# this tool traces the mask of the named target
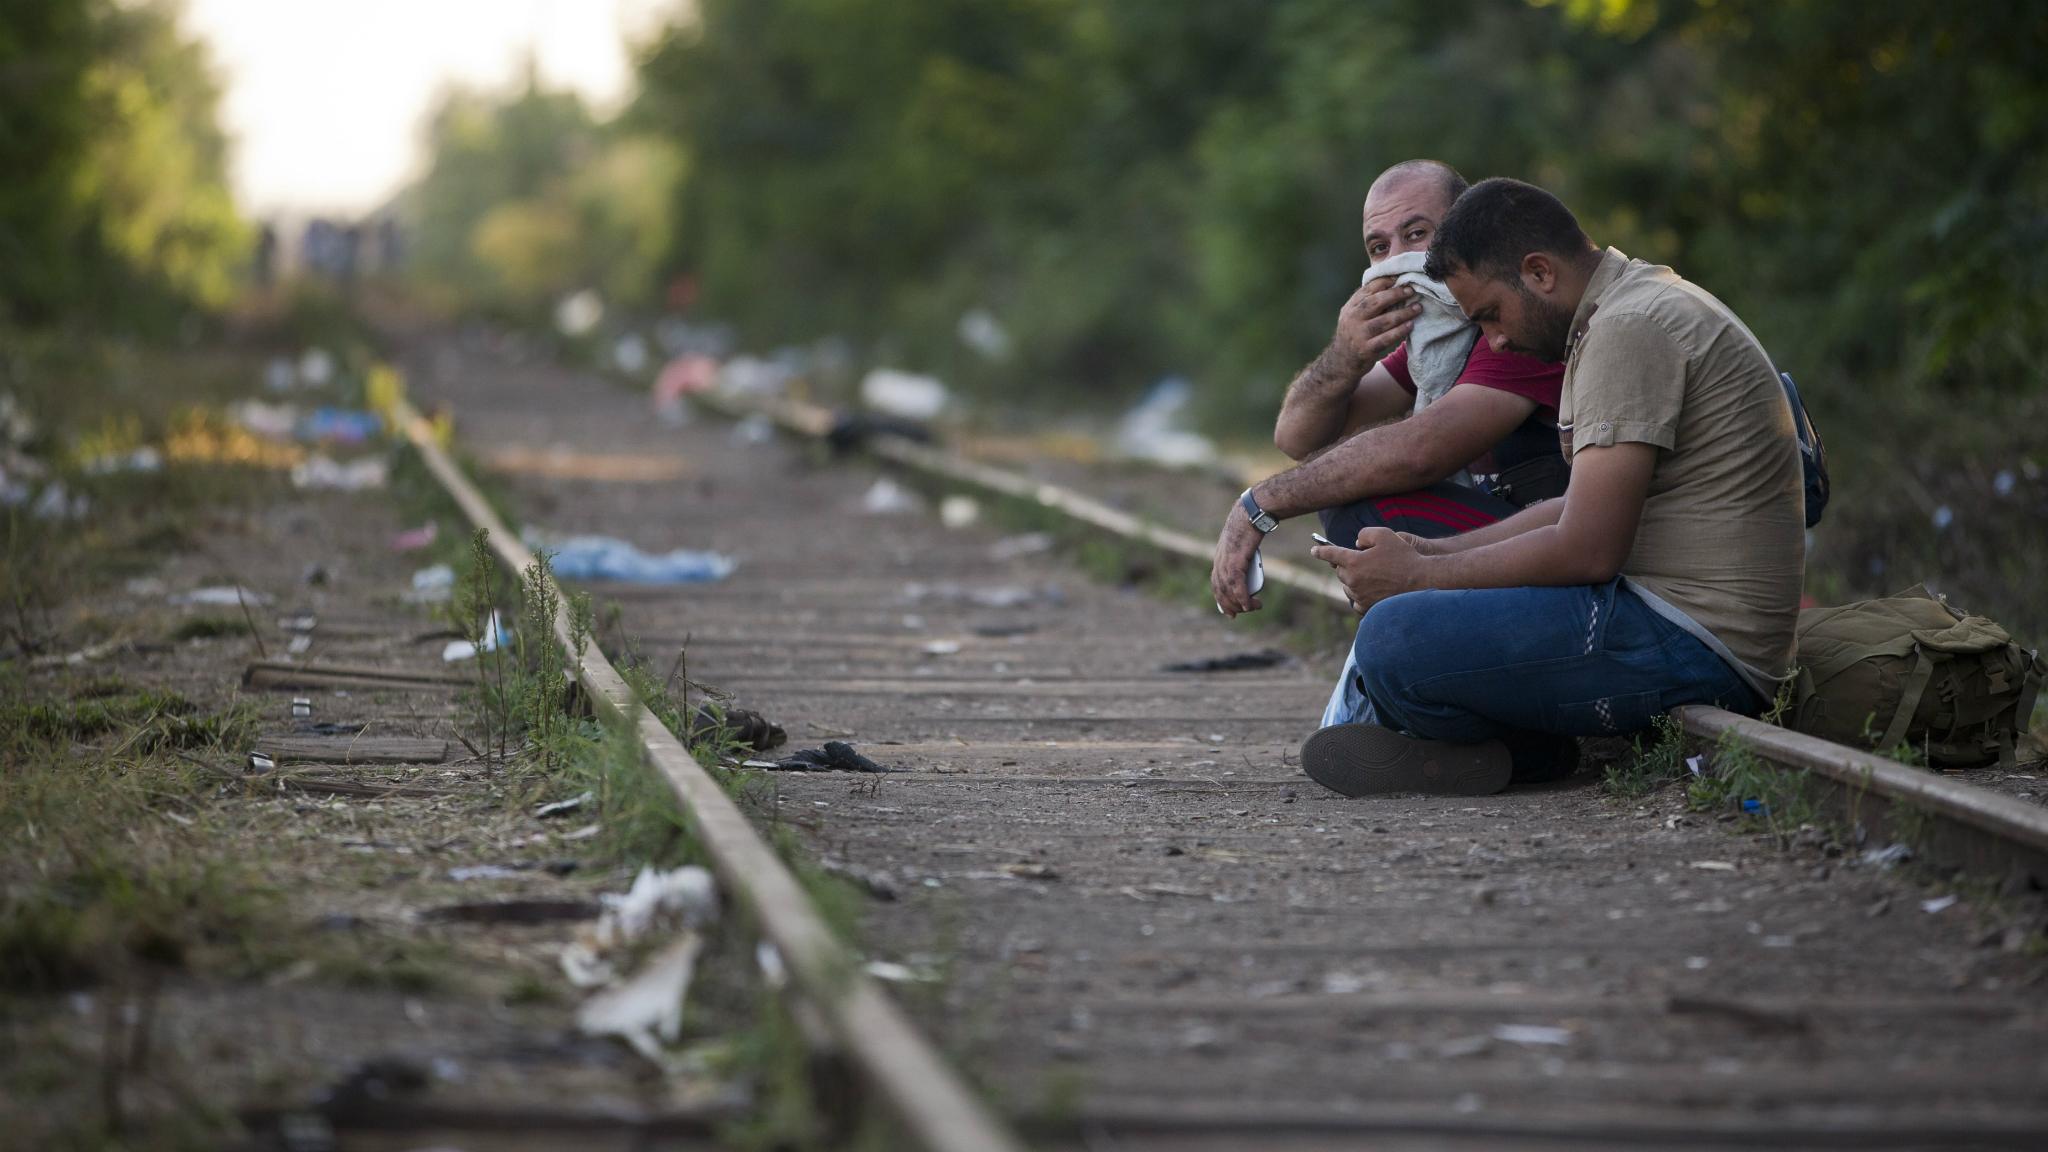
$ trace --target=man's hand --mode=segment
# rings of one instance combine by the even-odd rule
[[[1383,599],[1429,586],[1424,578],[1427,561],[1416,549],[1412,538],[1383,527],[1367,527],[1358,533],[1356,549],[1319,545],[1310,550],[1311,555],[1331,565],[1345,588],[1355,610],[1362,614]]]
[[[1215,549],[1212,570],[1212,590],[1216,604],[1225,615],[1232,618],[1241,613],[1257,610],[1263,605],[1249,593],[1248,575],[1252,557],[1262,543],[1263,535],[1252,523],[1240,504],[1233,501]]]
[[[1354,371],[1354,377],[1373,365],[1407,338],[1421,307],[1414,299],[1414,288],[1398,285],[1389,278],[1380,278],[1361,286],[1349,299],[1340,311],[1332,348],[1344,356]]]

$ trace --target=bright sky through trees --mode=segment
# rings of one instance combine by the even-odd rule
[[[419,167],[420,124],[438,92],[450,84],[502,87],[515,80],[531,50],[544,83],[577,91],[605,108],[623,96],[631,81],[626,38],[640,36],[678,0],[187,0],[186,29],[207,42],[225,89],[223,124],[233,139],[233,188],[244,212],[287,210],[361,212],[376,207]]]

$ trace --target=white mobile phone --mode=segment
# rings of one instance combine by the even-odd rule
[[[1312,532],[1310,538],[1318,544],[1325,546],[1334,546],[1331,541],[1320,533]]]
[[[1248,577],[1247,584],[1249,594],[1256,595],[1263,589],[1264,580],[1263,563],[1259,552],[1255,551],[1247,573]],[[1220,614],[1225,612],[1219,602],[1216,606]]]

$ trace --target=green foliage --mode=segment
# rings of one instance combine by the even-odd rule
[[[595,287],[613,302],[643,302],[654,293],[671,239],[671,204],[683,171],[680,153],[664,138],[600,128],[576,95],[543,90],[531,74],[523,91],[501,100],[471,91],[456,91],[446,98],[428,122],[431,168],[405,195],[404,208],[415,224],[415,266],[427,281],[458,292],[469,304],[531,316],[571,289]]]
[[[1625,799],[1636,799],[1685,773],[1685,735],[1677,720],[1668,713],[1654,719],[1647,745],[1642,735],[1632,738],[1632,755],[1609,763],[1604,771],[1603,786],[1609,794]]]
[[[192,304],[214,309],[226,303],[248,241],[226,185],[226,140],[215,119],[219,91],[202,47],[180,30],[174,4],[91,0],[25,0],[10,5],[0,43],[0,169],[9,175],[0,191],[0,321],[51,322],[84,308],[100,320],[151,323]]]

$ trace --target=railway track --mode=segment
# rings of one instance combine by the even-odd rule
[[[512,478],[515,489],[549,528],[623,535],[648,548],[711,547],[742,557],[740,573],[719,585],[601,590],[646,651],[688,649],[690,674],[785,724],[795,747],[847,738],[898,773],[783,775],[752,825],[596,658],[580,669],[588,688],[636,721],[644,750],[683,800],[713,856],[875,1097],[931,1148],[1074,1147],[1098,1148],[1557,1147],[2040,1147],[2048,1143],[2048,1029],[2026,890],[2048,875],[2048,814],[2038,806],[1708,709],[1681,710],[1686,731],[1712,741],[1731,731],[1763,760],[1827,783],[1846,830],[1757,835],[1688,809],[1671,788],[1631,803],[1604,798],[1589,777],[1483,799],[1343,800],[1301,776],[1294,752],[1320,710],[1335,663],[1300,657],[1253,673],[1188,674],[1167,666],[1265,646],[1202,609],[1088,582],[1055,553],[1020,554],[991,529],[944,530],[931,516],[864,513],[875,462],[828,462],[807,442],[825,430],[817,410],[777,406],[778,443],[738,443],[722,427],[651,428],[637,400],[593,378],[419,347],[412,376],[423,396],[453,405],[472,444],[550,451],[558,461],[623,453],[679,458],[646,478]],[[1206,567],[1207,541],[1145,523],[1089,497],[903,440],[869,441],[879,465],[1078,519],[1121,541]],[[852,968],[755,830],[762,821],[793,828],[808,853],[881,893],[861,915],[866,954],[903,982],[891,997]],[[524,551],[424,437],[440,478],[516,567]],[[1989,882],[1861,863],[1909,826],[1920,855]],[[1342,604],[1328,577],[1268,560],[1268,579]],[[1987,899],[1947,903],[1958,885]]]

